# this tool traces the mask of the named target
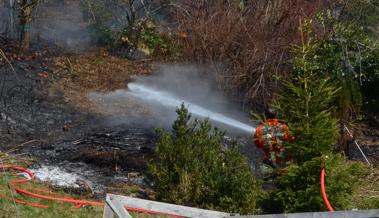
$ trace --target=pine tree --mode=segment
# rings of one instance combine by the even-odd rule
[[[317,211],[326,209],[319,190],[319,174],[321,169],[322,161],[326,163],[328,195],[335,209],[349,209],[353,206],[350,200],[360,178],[367,172],[362,165],[349,162],[340,155],[333,152],[338,138],[338,120],[333,116],[337,97],[341,96],[340,89],[341,83],[336,83],[336,78],[325,72],[323,63],[318,62],[316,54],[323,42],[319,41],[309,35],[309,26],[307,22],[302,31],[302,44],[293,48],[294,56],[293,62],[294,70],[294,79],[287,82],[285,92],[279,95],[274,106],[281,112],[285,114],[285,119],[292,133],[296,138],[295,142],[285,146],[293,156],[295,162],[287,167],[285,175],[275,178],[276,190],[272,192],[266,202],[270,202],[270,205],[274,205],[275,212],[294,212]]]

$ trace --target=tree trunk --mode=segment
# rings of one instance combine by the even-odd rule
[[[28,51],[29,50],[30,38],[30,27],[32,12],[33,4],[28,3],[28,0],[22,0],[20,6],[21,9],[20,14],[20,29],[21,27],[20,36],[20,52],[23,53]]]

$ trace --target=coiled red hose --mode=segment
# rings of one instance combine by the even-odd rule
[[[28,182],[35,179],[35,175],[31,172],[19,166],[11,165],[0,165],[0,169],[12,169],[27,173],[31,179],[27,179],[11,180],[9,186],[17,192],[21,194],[28,195],[37,198],[45,200],[57,201],[62,202],[68,203],[72,203],[77,204],[71,208],[80,208],[84,205],[104,206],[103,202],[90,201],[84,200],[79,200],[68,197],[53,197],[35,193],[15,186],[15,184]],[[185,217],[171,214],[162,213],[154,211],[137,208],[124,206],[126,210],[139,213],[143,213],[167,216],[173,218],[183,218]],[[6,195],[0,194],[0,197],[5,199],[14,201],[19,204],[22,204],[38,208],[46,209],[49,206],[34,203],[26,202],[21,200],[8,197]],[[53,192],[46,190],[35,188],[30,188],[41,193],[54,194]]]

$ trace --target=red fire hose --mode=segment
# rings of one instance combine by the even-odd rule
[[[9,183],[10,188],[14,188],[15,191],[21,194],[28,195],[39,199],[55,201],[68,203],[72,203],[77,204],[71,208],[80,208],[84,205],[104,206],[103,202],[90,201],[84,200],[79,200],[68,197],[54,197],[35,193],[15,186],[15,184],[28,182],[35,179],[35,175],[31,172],[19,166],[11,165],[0,165],[0,169],[12,169],[24,172],[30,176],[30,179],[25,179],[13,180]],[[149,214],[162,215],[174,218],[184,218],[183,216],[179,216],[171,214],[162,213],[154,211],[137,208],[124,206],[127,210],[139,213],[145,213]],[[48,208],[48,206],[34,203],[27,202],[17,199],[11,198],[7,196],[0,193],[0,197],[11,201],[15,201],[16,203],[44,209]],[[40,193],[51,194],[56,194],[53,192],[33,187],[30,188]]]
[[[187,217],[175,215],[171,214],[158,212],[154,211],[148,210],[137,208],[129,207],[125,206],[125,208],[126,210],[135,212],[139,213],[143,213],[157,215],[165,216],[173,218],[185,218]]]
[[[45,200],[58,201],[60,202],[73,203],[77,205],[73,208],[78,208],[83,205],[89,205],[102,206],[105,204],[102,202],[91,201],[83,200],[79,200],[67,197],[55,197],[38,194],[18,187],[17,188],[15,184],[28,182],[31,180],[35,179],[35,175],[31,172],[21,167],[13,165],[0,165],[0,168],[5,169],[12,169],[24,172],[29,175],[31,179],[27,179],[11,180],[9,186],[12,188],[18,193],[28,195],[37,198]],[[23,204],[39,208],[48,208],[48,206],[38,204],[34,204],[16,199],[15,200],[16,203]],[[37,191],[52,194],[54,193],[44,190],[36,188],[31,188]],[[0,197],[4,197],[4,198],[8,199],[10,198],[3,195],[0,195]]]
[[[56,197],[48,196],[35,193],[20,188],[15,186],[15,184],[28,182],[31,180],[35,179],[35,175],[31,172],[21,167],[13,165],[0,165],[0,168],[5,169],[12,169],[27,173],[31,179],[26,179],[12,180],[10,186],[10,187],[14,188],[16,192],[27,195],[37,198],[45,200],[57,201],[77,204],[71,208],[79,208],[83,205],[89,205],[102,206],[105,204],[102,202],[91,201],[83,200],[79,200],[67,197],[60,198]],[[334,210],[331,205],[328,199],[325,188],[325,172],[324,163],[322,163],[322,166],[320,178],[320,187],[323,199],[326,206],[329,211],[333,212]],[[0,197],[9,200],[13,200],[17,203],[26,205],[38,208],[48,208],[48,206],[44,205],[27,202],[17,199],[7,197],[6,195],[0,194]],[[141,209],[137,208],[125,207],[127,210],[137,212],[143,213],[158,214],[163,215],[163,214],[153,211]],[[36,188],[33,188],[34,190],[45,193],[53,194],[53,192]],[[176,218],[182,217],[180,216],[172,215],[168,214],[164,214],[164,215]]]
[[[17,204],[21,204],[31,206],[37,208],[47,209],[49,207],[45,205],[38,204],[27,202],[20,200],[7,197],[6,195],[0,194],[0,198],[3,198],[7,200],[12,201],[14,200]]]
[[[48,196],[43,195],[34,193],[20,188],[15,188],[16,192],[27,195],[37,198],[45,200],[57,201],[69,203],[74,203],[80,205],[91,205],[100,206],[104,206],[104,204],[103,202],[99,202],[83,200],[78,200],[70,198],[60,198]]]
[[[323,199],[324,202],[326,206],[329,211],[333,212],[334,210],[331,205],[328,199],[325,188],[325,174],[324,163],[322,163],[322,166],[320,178],[320,187]]]

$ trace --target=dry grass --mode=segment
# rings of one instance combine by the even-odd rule
[[[353,196],[353,202],[355,202],[355,205],[360,209],[368,209],[379,208],[379,167],[377,166],[373,168],[371,172],[366,178],[362,178],[362,181],[359,187],[355,192]]]
[[[64,99],[66,102],[74,106],[93,112],[101,112],[103,111],[91,102],[87,97],[90,92],[104,92],[113,91],[119,89],[125,89],[130,78],[135,75],[145,75],[150,74],[151,71],[149,63],[144,62],[130,61],[126,59],[112,56],[104,52],[100,54],[72,57],[60,57],[55,59],[55,64],[56,70],[54,73],[54,83],[50,89],[50,94],[54,95],[60,92],[63,93]]]

